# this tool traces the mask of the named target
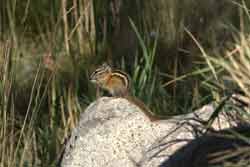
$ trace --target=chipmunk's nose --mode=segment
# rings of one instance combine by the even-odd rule
[[[94,79],[91,79],[89,80],[93,83],[94,83],[98,82]]]
[[[93,75],[91,75],[89,79],[91,82],[96,82],[96,77]]]

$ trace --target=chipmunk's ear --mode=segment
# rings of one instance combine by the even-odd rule
[[[110,65],[106,62],[104,62],[101,67],[104,71],[110,71],[111,73],[111,69],[112,70]]]
[[[104,67],[111,66],[106,62],[105,62],[100,66]]]

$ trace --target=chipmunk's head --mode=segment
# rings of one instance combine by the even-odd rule
[[[104,63],[99,67],[92,73],[90,77],[90,81],[94,83],[101,84],[105,83],[110,76],[112,72],[112,70],[110,66],[106,63]]]

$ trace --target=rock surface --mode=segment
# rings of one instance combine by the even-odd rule
[[[195,112],[190,114],[173,117],[171,119],[152,122],[143,114],[138,107],[132,104],[125,99],[121,98],[103,97],[92,103],[81,116],[78,125],[73,131],[69,140],[67,143],[61,164],[62,167],[118,167],[137,167],[135,166],[152,167],[159,166],[164,160],[179,148],[198,135],[201,129],[200,123],[193,119],[206,120],[210,117],[214,110],[213,105],[208,105]],[[222,114],[214,123],[213,126],[215,129],[226,128],[231,126]]]

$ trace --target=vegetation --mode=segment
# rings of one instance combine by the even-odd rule
[[[77,122],[79,114],[95,99],[95,90],[88,80],[89,73],[98,65],[105,61],[128,72],[133,80],[133,93],[145,101],[158,114],[172,115],[189,112],[203,105],[213,101],[219,102],[226,96],[236,90],[244,93],[245,97],[250,98],[249,84],[250,50],[249,40],[250,5],[249,1],[202,1],[162,0],[146,2],[141,0],[133,1],[92,0],[30,1],[2,0],[0,6],[0,142],[0,166],[55,166],[63,142]],[[244,107],[239,109],[244,111]]]

